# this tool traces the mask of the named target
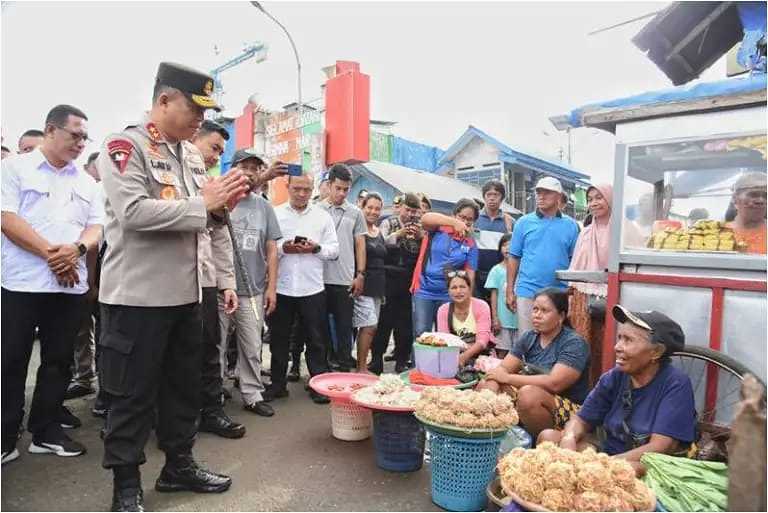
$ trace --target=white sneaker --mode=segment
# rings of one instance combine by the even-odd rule
[[[29,453],[36,454],[54,454],[63,457],[70,457],[79,456],[86,453],[86,448],[81,444],[71,439],[64,433],[49,439],[39,438],[41,439],[34,438],[28,449]]]
[[[2,452],[2,463],[3,465],[7,463],[15,460],[19,458],[20,454],[17,448],[15,448],[11,451]]]

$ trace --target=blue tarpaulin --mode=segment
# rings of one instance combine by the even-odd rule
[[[437,147],[421,144],[394,136],[392,139],[392,145],[391,162],[398,165],[411,168],[430,172],[434,172],[438,167],[438,163],[444,152]]]
[[[571,111],[568,116],[570,126],[575,127],[583,126],[582,121],[584,113],[590,111],[614,108],[633,108],[668,103],[690,101],[712,97],[737,95],[766,89],[766,74],[756,74],[746,77],[732,78],[720,81],[699,83],[675,87],[602,102],[597,102],[580,107]]]

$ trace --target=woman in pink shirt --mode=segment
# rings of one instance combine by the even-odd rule
[[[465,271],[459,270],[446,273],[446,280],[451,301],[440,306],[437,313],[437,332],[456,334],[467,342],[468,348],[462,352],[459,358],[459,362],[462,367],[474,359],[488,348],[488,344],[494,340],[491,329],[491,315],[490,308],[485,301],[472,297],[472,289],[470,275]]]

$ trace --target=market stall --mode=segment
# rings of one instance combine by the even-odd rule
[[[766,373],[766,267],[764,223],[762,237],[739,229],[733,202],[738,184],[759,186],[766,172],[766,75],[757,75],[658,91],[583,107],[557,119],[565,126],[591,126],[616,133],[616,165],[614,181],[614,208],[610,265],[603,278],[608,284],[607,309],[618,303],[634,310],[660,309],[681,324],[686,334],[686,345],[714,350],[735,359],[765,383]],[[709,412],[714,421],[728,423],[733,414],[733,404],[716,404],[725,394],[716,372],[702,363],[693,373],[702,374],[696,397],[698,411]],[[606,319],[601,366],[604,371],[614,366],[615,321]],[[571,280],[596,280],[594,274],[563,273],[560,278]],[[763,184],[761,197],[764,219],[765,189]]]

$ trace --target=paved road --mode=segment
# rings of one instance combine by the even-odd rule
[[[226,494],[202,495],[190,493],[159,494],[152,487],[164,461],[153,434],[147,446],[147,463],[142,468],[147,509],[165,511],[280,511],[303,510],[394,511],[441,511],[430,500],[430,477],[428,465],[415,473],[403,474],[380,470],[375,463],[372,441],[342,442],[331,437],[329,406],[312,404],[300,383],[290,386],[291,397],[273,402],[277,414],[268,420],[242,410],[237,393],[226,409],[233,418],[247,426],[247,435],[241,440],[227,440],[205,433],[199,435],[195,451],[198,460],[216,470],[230,474],[235,482]],[[22,457],[2,467],[2,510],[7,511],[101,511],[109,509],[111,497],[111,475],[99,466],[104,451],[99,437],[100,419],[92,418],[90,411],[94,396],[68,401],[68,406],[83,420],[84,426],[69,433],[88,447],[88,454],[75,458],[61,458],[50,455],[31,455],[27,451],[31,435],[25,434],[18,446]],[[38,359],[36,349],[28,378],[28,405]]]

